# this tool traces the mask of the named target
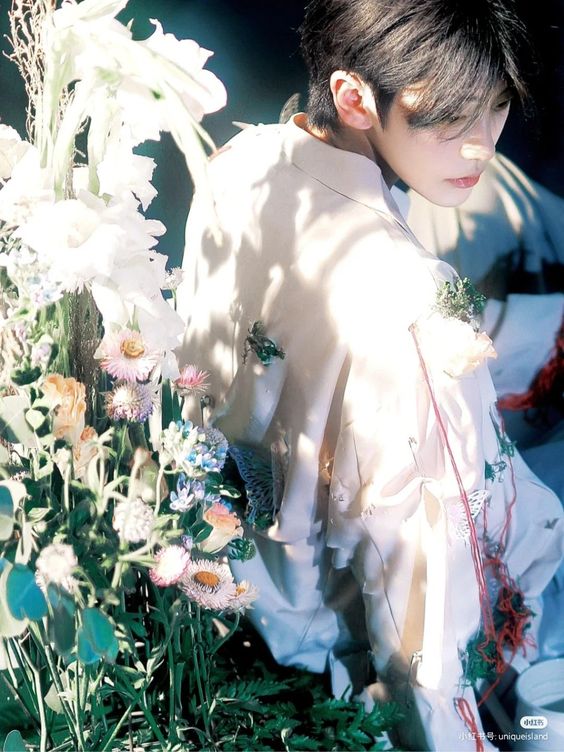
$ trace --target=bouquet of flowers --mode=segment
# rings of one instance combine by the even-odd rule
[[[161,292],[176,285],[179,272],[166,272],[166,257],[153,249],[164,225],[143,215],[156,193],[151,183],[154,161],[135,153],[135,147],[167,130],[175,137],[198,189],[206,191],[206,151],[213,144],[199,124],[204,114],[225,105],[223,83],[203,67],[210,53],[193,42],[165,34],[158,20],[150,38],[135,42],[130,29],[115,19],[128,0],[14,0],[10,14],[13,57],[24,78],[29,98],[28,141],[6,124],[0,127],[0,677],[14,716],[35,733],[39,749],[108,750],[126,733],[138,743],[199,748],[212,743],[214,706],[210,675],[214,654],[236,629],[239,615],[257,596],[252,583],[233,581],[226,557],[246,559],[254,553],[229,500],[239,495],[221,477],[228,445],[221,432],[181,420],[186,403],[205,392],[206,375],[191,365],[179,371],[174,353],[184,324]],[[7,749],[23,744],[18,730],[6,739]]]

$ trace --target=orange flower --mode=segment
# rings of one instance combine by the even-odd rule
[[[76,446],[85,426],[85,416],[86,406],[84,385],[73,378],[65,378],[59,374],[52,374],[45,379],[42,387],[45,397],[54,411],[53,426],[53,433],[56,438],[63,438]]]

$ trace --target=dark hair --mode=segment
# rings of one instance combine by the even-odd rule
[[[356,74],[372,88],[379,116],[384,124],[391,105],[396,95],[407,87],[422,83],[414,110],[408,116],[409,125],[417,128],[453,122],[463,110],[471,121],[480,116],[489,102],[494,89],[502,80],[521,101],[525,102],[527,87],[520,69],[524,50],[531,54],[524,27],[516,15],[512,0],[312,0],[307,7],[300,31],[302,53],[310,75],[308,117],[312,125],[323,130],[338,131],[339,121],[329,84],[331,74],[337,69]]]

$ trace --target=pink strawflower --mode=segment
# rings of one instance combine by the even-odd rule
[[[106,409],[109,417],[113,420],[123,420],[142,423],[150,416],[153,410],[153,392],[148,385],[134,382],[119,382],[110,393],[106,394]]]
[[[160,359],[160,353],[147,347],[140,333],[126,328],[118,332],[107,332],[101,342],[96,353],[96,357],[101,358],[101,367],[113,377],[119,380],[130,381],[145,381]]]
[[[160,587],[166,587],[175,583],[185,574],[190,558],[190,553],[182,546],[176,545],[172,545],[165,548],[161,548],[155,555],[155,566],[149,570],[149,575],[152,581]]]
[[[175,380],[174,384],[180,395],[185,397],[190,394],[203,394],[209,386],[208,380],[210,375],[208,371],[198,369],[196,365],[186,365],[181,370],[179,378]]]
[[[220,611],[227,609],[236,595],[236,587],[229,566],[220,562],[207,560],[193,560],[189,562],[185,574],[179,583],[180,589],[193,601],[205,609]]]

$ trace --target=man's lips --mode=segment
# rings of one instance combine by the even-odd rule
[[[446,181],[454,186],[462,189],[471,188],[477,184],[481,176],[481,172],[480,174],[472,176],[463,177],[461,178],[449,179]]]

